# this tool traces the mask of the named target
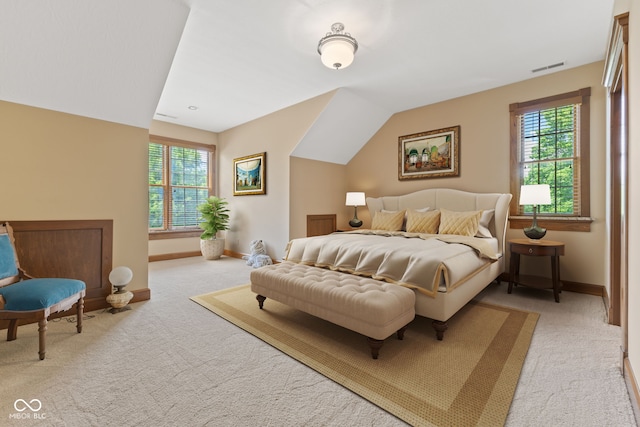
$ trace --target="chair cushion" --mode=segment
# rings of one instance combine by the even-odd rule
[[[59,278],[38,278],[34,279],[26,280],[0,288],[0,293],[6,301],[4,310],[11,311],[27,311],[44,309],[53,305],[85,289],[86,287],[85,283],[79,280]]]

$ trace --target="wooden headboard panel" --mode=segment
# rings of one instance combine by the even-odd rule
[[[113,220],[59,220],[57,221],[9,221],[13,231],[17,253],[21,267],[33,277],[61,277],[78,279],[84,281],[87,287],[84,310],[89,311],[109,306],[104,299],[112,292],[108,276],[112,268]]]

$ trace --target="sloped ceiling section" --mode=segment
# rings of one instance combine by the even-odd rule
[[[43,0],[39,1],[3,0],[0,11],[0,99],[7,101],[140,127],[148,128],[153,117],[177,48],[189,11],[188,6],[182,2],[165,0],[119,0],[99,1],[77,0]]]
[[[347,164],[389,118],[393,113],[389,110],[375,104],[358,95],[352,90],[340,88],[335,93],[327,105],[292,152],[291,156],[339,164]]]

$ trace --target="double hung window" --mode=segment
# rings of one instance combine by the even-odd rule
[[[212,193],[214,147],[201,144],[195,144],[158,137],[152,137],[148,147],[149,153],[148,167],[149,177],[149,232],[192,232],[197,231],[199,214],[196,208],[199,204],[204,203]]]
[[[518,203],[521,185],[540,184],[549,184],[551,191],[551,201],[549,205],[538,206],[538,213],[541,218],[546,218],[550,229],[577,230],[589,227],[589,130],[589,107],[590,87],[577,91],[532,101],[510,105],[511,119],[511,191],[514,197],[511,207],[512,224],[521,220],[530,221],[525,217],[532,212],[532,206],[523,206]]]

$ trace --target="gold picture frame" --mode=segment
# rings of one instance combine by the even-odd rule
[[[399,153],[398,162],[398,179],[403,180],[448,177],[459,176],[460,130],[460,125],[398,137],[398,144]]]
[[[234,159],[233,169],[234,177],[234,196],[266,194],[266,152],[255,154]]]

